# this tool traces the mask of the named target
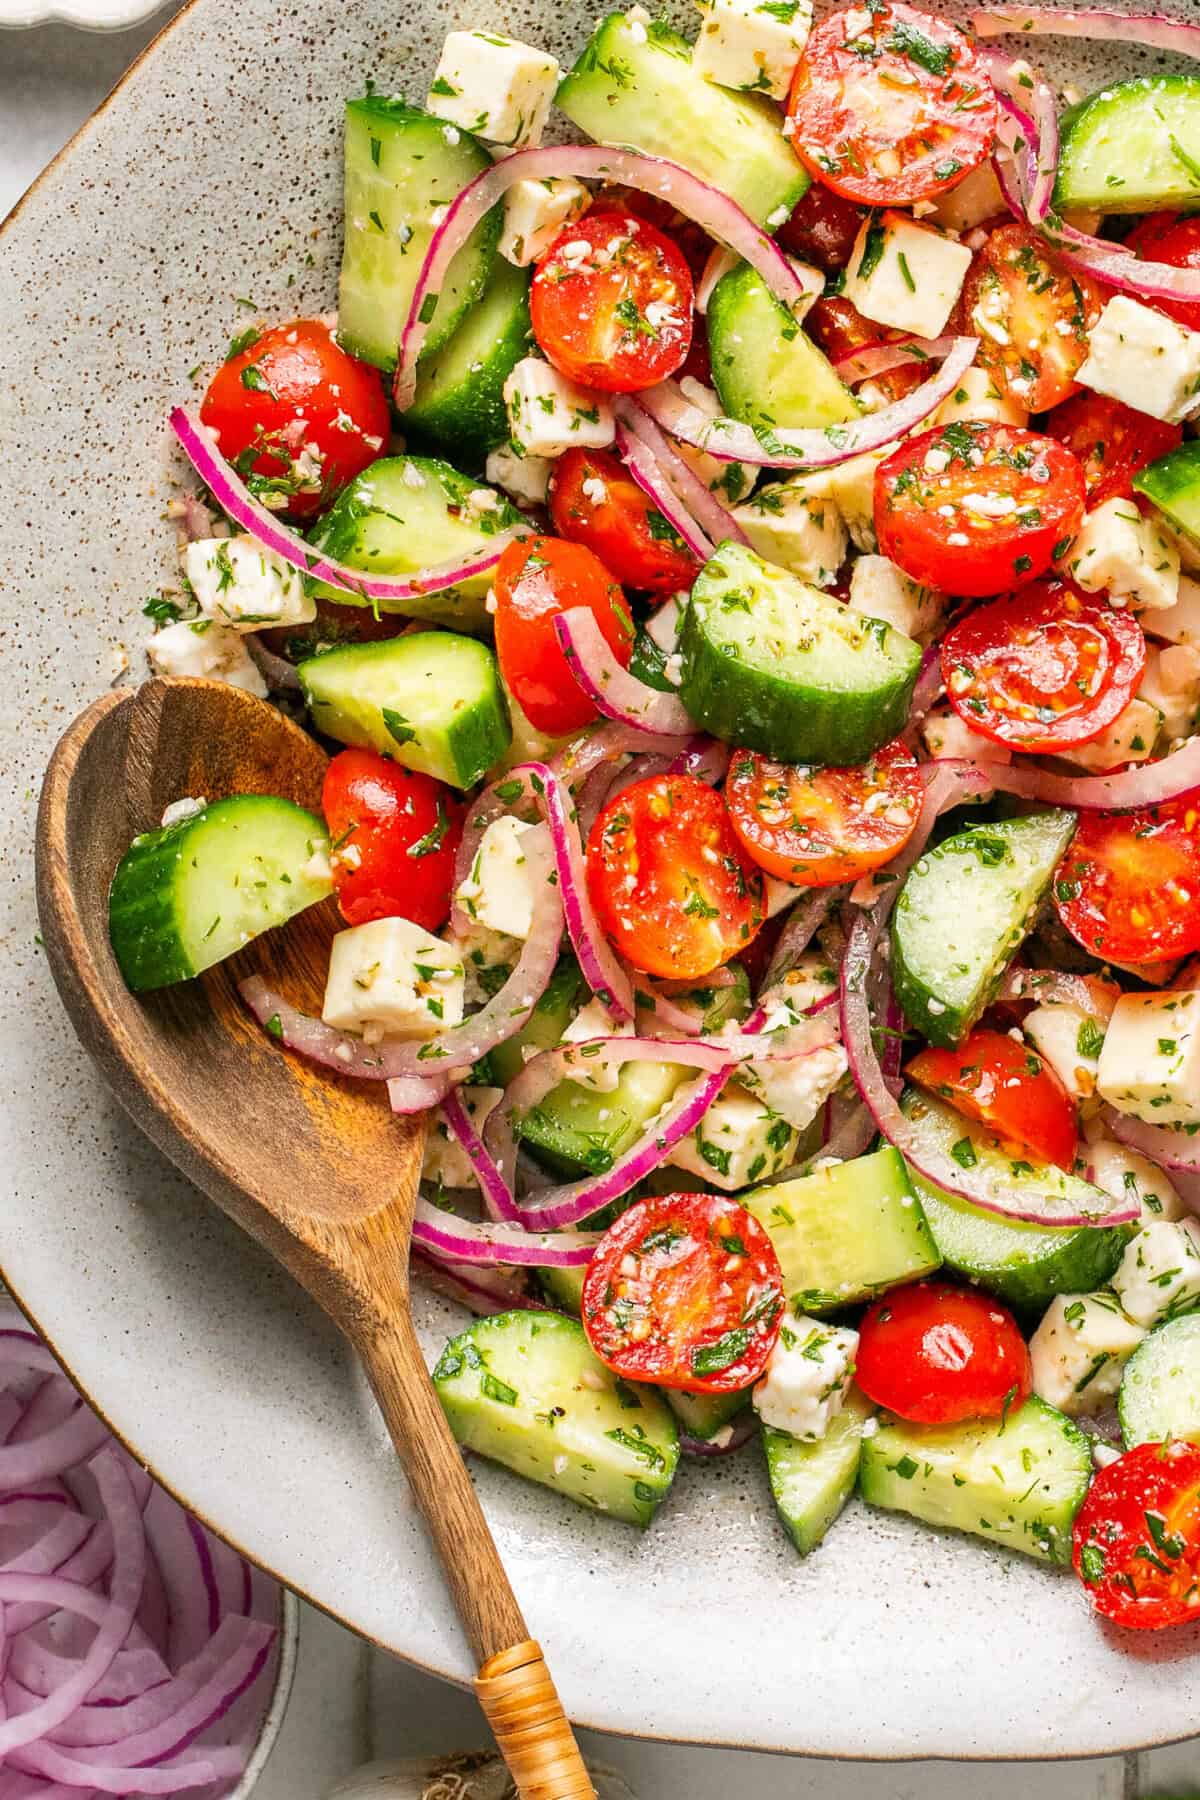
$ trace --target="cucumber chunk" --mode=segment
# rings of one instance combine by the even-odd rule
[[[749,1390],[713,1394],[688,1392],[681,1390],[663,1390],[663,1396],[678,1422],[681,1432],[701,1442],[708,1442],[717,1437],[749,1404]]]
[[[1170,522],[1200,546],[1200,440],[1192,439],[1154,461],[1133,477],[1134,490],[1148,498]]]
[[[1032,926],[1034,916],[1074,832],[1075,814],[1056,810],[974,826],[947,839],[921,857],[908,874],[894,910],[891,933],[893,978],[896,996],[908,1021],[934,1045],[954,1048],[969,1031],[989,1003],[1008,964]]]
[[[434,1385],[458,1443],[595,1510],[643,1527],[649,1524],[670,1487],[678,1461],[678,1432],[672,1415],[654,1389],[621,1381],[593,1354],[581,1324],[556,1314],[519,1311],[480,1320],[448,1343],[433,1373]]]
[[[601,21],[557,93],[557,106],[579,128],[599,143],[624,145],[678,162],[737,202],[759,225],[782,224],[810,184],[810,178],[784,137],[780,111],[761,96],[727,90],[707,81],[693,69],[689,43],[659,19],[636,31],[626,14],[614,11]]]
[[[476,1066],[475,1079],[484,1084],[506,1087],[522,1069],[531,1055],[558,1046],[573,1016],[590,996],[590,991],[574,958],[569,956],[560,961],[526,1024],[510,1038],[496,1047]]]
[[[425,772],[462,789],[472,786],[505,753],[510,735],[506,707],[493,650],[473,639],[433,630],[379,642],[344,645],[298,664],[298,674],[316,729],[344,744],[372,747],[411,769]]]
[[[582,1291],[586,1272],[585,1268],[544,1267],[537,1271],[539,1282],[547,1298],[554,1307],[579,1318],[582,1310]]]
[[[929,1524],[965,1531],[1054,1564],[1070,1565],[1071,1528],[1092,1476],[1090,1441],[1072,1421],[1034,1396],[1003,1419],[971,1421],[950,1426],[921,1427],[884,1415],[875,1434],[863,1439],[859,1481],[860,1496],[870,1505],[906,1513]]]
[[[415,399],[404,416],[406,433],[431,440],[448,455],[481,470],[489,451],[509,437],[509,425],[503,397],[503,385],[517,362],[526,354],[533,338],[529,307],[530,270],[518,268],[498,257],[490,281],[478,303],[471,308],[446,345],[420,361]]]
[[[519,1139],[553,1169],[569,1176],[606,1173],[637,1138],[685,1080],[695,1079],[695,1072],[673,1063],[635,1062],[623,1066],[615,1089],[598,1091],[571,1080],[562,1081],[519,1121]]]
[[[857,416],[860,410],[850,390],[839,380],[829,362],[807,336],[794,316],[769,292],[759,275],[744,262],[721,278],[710,297],[706,318],[713,381],[726,415],[759,428],[815,428],[843,422]]]
[[[1145,77],[1110,83],[1075,107],[1065,118],[1053,205],[1059,211],[1075,209],[1128,213],[1192,206],[1200,197],[1200,77],[1180,74]]]
[[[286,799],[260,795],[240,795],[211,803],[179,823],[136,837],[118,865],[109,894],[109,935],[122,976],[131,992],[147,991],[188,979],[228,957],[252,939],[329,895],[332,881],[319,865],[330,844],[322,820]]]
[[[874,1408],[856,1388],[848,1392],[842,1410],[833,1417],[825,1437],[814,1443],[804,1443],[783,1432],[766,1426],[762,1437],[772,1494],[782,1523],[800,1555],[807,1555],[817,1547],[854,1492],[861,1458],[863,1424]]]
[[[1191,1312],[1164,1322],[1148,1334],[1126,1363],[1118,1396],[1118,1414],[1126,1449],[1141,1443],[1181,1439],[1200,1444],[1200,1312]]]
[[[696,722],[724,741],[754,749],[785,762],[845,765],[861,762],[897,734],[906,719],[921,658],[919,646],[882,621],[862,617],[831,596],[763,560],[746,547],[727,540],[701,570],[681,619],[682,700]]]
[[[476,138],[395,97],[370,95],[347,102],[345,115],[344,250],[339,284],[338,339],[351,354],[391,371],[433,229],[434,210],[447,204],[492,161]],[[502,213],[494,207],[453,260],[425,339],[425,355],[432,355],[450,335],[482,291],[494,265]]]
[[[742,1204],[761,1222],[771,1238],[779,1258],[788,1302],[797,1313],[820,1315],[872,1297],[890,1287],[929,1273],[939,1267],[940,1257],[911,1186],[903,1160],[893,1148],[886,1148],[781,1184],[756,1189],[741,1197]]]
[[[421,569],[487,552],[492,537],[522,523],[522,515],[503,497],[440,460],[416,455],[380,458],[350,482],[317,525],[310,541],[331,557],[376,577],[405,576]],[[480,631],[489,622],[485,602],[492,575],[489,570],[454,587],[406,600],[370,602],[315,580],[311,591],[342,605],[378,605],[378,609],[447,624],[459,630]],[[495,505],[481,506],[472,496],[495,495]]]

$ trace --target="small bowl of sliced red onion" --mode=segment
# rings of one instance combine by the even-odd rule
[[[101,1796],[189,1794],[195,1800],[249,1800],[282,1723],[294,1669],[298,1613],[295,1600],[192,1518],[139,1466],[76,1392],[17,1308],[0,1290],[0,1800],[100,1800]]]

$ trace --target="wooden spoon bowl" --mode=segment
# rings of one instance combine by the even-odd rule
[[[310,909],[194,981],[136,997],[127,992],[108,941],[107,898],[114,869],[135,834],[157,827],[167,804],[189,795],[215,800],[236,793],[279,794],[319,813],[326,756],[312,739],[269,704],[220,682],[155,680],[134,691],[103,696],[69,727],[54,752],[42,792],[37,831],[38,905],[50,968],[75,1029],[116,1096],[140,1127],[177,1166],[289,1270],[343,1331],[360,1356],[443,1564],[455,1603],[481,1671],[475,1686],[521,1795],[530,1800],[583,1800],[595,1794],[537,1645],[531,1641],[461,1457],[432,1388],[411,1320],[407,1254],[425,1136],[425,1119],[393,1117],[382,1085],[346,1080],[282,1051],[261,1032],[237,994],[237,981],[254,971],[303,1009],[319,1012],[331,939],[341,924],[333,900]]]

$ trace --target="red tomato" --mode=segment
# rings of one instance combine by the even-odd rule
[[[605,452],[571,448],[557,460],[551,476],[549,507],[555,527],[562,537],[587,546],[619,581],[632,588],[666,594],[689,588],[698,570],[697,560],[672,526],[614,456]]]
[[[845,768],[786,765],[749,750],[734,750],[724,792],[733,826],[747,854],[769,874],[802,887],[824,887],[855,879],[891,860],[910,838],[920,813],[924,786],[916,759],[898,738],[861,765]]]
[[[1149,463],[1181,445],[1183,428],[1150,417],[1112,398],[1083,389],[1051,412],[1044,422],[1045,433],[1060,440],[1079,460],[1083,469],[1089,510],[1109,499],[1132,497],[1132,477]]]
[[[1074,1105],[1056,1073],[1030,1048],[1002,1032],[977,1028],[954,1050],[932,1047],[923,1048],[908,1065],[908,1074],[914,1083],[944,1098],[962,1115],[985,1125],[1008,1146],[1029,1152],[1037,1161],[1072,1169],[1077,1151],[1077,1131]]]
[[[1006,1415],[1026,1400],[1032,1388],[1030,1354],[1011,1313],[993,1298],[933,1279],[894,1289],[872,1305],[861,1321],[855,1380],[869,1399],[902,1418],[924,1425]]]
[[[1053,890],[1058,915],[1068,932],[1095,957],[1123,963],[1163,961],[1200,951],[1200,789],[1161,805],[1123,813],[1083,812],[1071,845],[1057,870]]]
[[[266,646],[278,655],[297,661],[318,653],[320,648],[349,643],[375,642],[400,635],[412,627],[413,621],[404,614],[375,612],[370,605],[347,605],[336,603],[324,596],[315,596],[316,618],[307,624],[269,628],[258,633]]]
[[[605,213],[631,214],[649,223],[676,244],[684,256],[694,280],[698,282],[714,246],[713,241],[701,227],[671,206],[669,202],[640,190],[614,184],[600,190],[592,204],[589,216]]]
[[[342,351],[324,320],[299,320],[260,332],[250,330],[234,340],[229,357],[213,377],[201,407],[202,422],[217,432],[220,452],[243,476],[261,501],[295,519],[308,519],[328,505],[342,487],[384,452],[390,435],[390,415],[379,371]]]
[[[582,1320],[593,1350],[617,1375],[685,1391],[723,1393],[750,1387],[763,1372],[777,1338],[785,1308],[781,1268],[772,1242],[758,1221],[733,1200],[711,1193],[684,1193],[644,1198],[628,1209],[602,1237],[589,1266],[582,1293]]]
[[[874,493],[875,524],[880,550],[917,581],[966,597],[990,596],[1025,585],[1049,569],[1055,550],[1078,531],[1084,511],[1084,480],[1079,463],[1060,443],[1039,434],[1000,424],[956,422],[904,441],[876,470]]]
[[[654,385],[677,371],[688,355],[693,331],[694,288],[688,265],[679,249],[658,228],[627,212],[593,212],[563,230],[536,267],[530,294],[532,324],[537,341],[549,361],[568,377],[588,387],[608,392],[631,392]]]
[[[505,683],[535,728],[554,737],[580,730],[598,716],[595,708],[578,686],[555,636],[553,619],[564,610],[584,606],[591,610],[614,656],[627,668],[632,654],[634,626],[621,589],[590,549],[546,536],[532,536],[511,543],[503,552],[494,574],[496,647]]]
[[[966,37],[946,21],[895,1],[881,2],[866,9],[848,8],[832,13],[814,28],[793,77],[785,129],[799,156],[813,174],[839,194],[867,205],[905,205],[946,192],[981,162],[991,149],[997,118],[997,103],[990,83]]]
[[[1121,715],[1140,683],[1146,657],[1145,639],[1136,618],[1053,578],[1044,578],[1017,593],[974,609],[949,630],[941,643],[941,671],[952,707],[970,728],[1010,748],[1027,752],[1055,754],[1094,739]]]
[[[333,846],[331,861],[340,910],[349,926],[398,915],[434,932],[446,921],[450,908],[455,858],[461,837],[463,805],[450,789],[428,775],[408,770],[370,749],[351,748],[340,751],[328,765],[321,803]]]
[[[1167,212],[1148,215],[1137,224],[1126,240],[1125,247],[1146,261],[1154,261],[1185,269],[1200,268],[1200,217]],[[1144,304],[1173,318],[1190,329],[1200,330],[1200,301],[1144,296]]]
[[[834,272],[845,268],[864,217],[863,210],[819,181],[814,181],[795,208],[790,217],[776,233],[777,241],[788,253],[811,263],[828,272]]]
[[[1096,1475],[1073,1525],[1073,1564],[1096,1611],[1119,1625],[1135,1629],[1160,1629],[1192,1621],[1200,1614],[1200,1447],[1177,1440],[1164,1443],[1144,1443],[1130,1450]]]
[[[979,337],[978,364],[988,369],[999,392],[1029,412],[1041,412],[1060,403],[1075,391],[1075,374],[1088,355],[1089,335],[1108,297],[1104,289],[1084,274],[1067,269],[1047,248],[1043,239],[1029,227],[1014,221],[993,228],[968,273],[959,304],[965,330]]]
[[[831,295],[819,299],[806,315],[805,330],[834,364],[861,349],[880,344],[906,341],[912,334],[883,327],[865,318],[850,301],[841,296]],[[874,384],[888,401],[895,401],[915,389],[928,377],[919,364],[900,368],[872,378]]]
[[[665,977],[702,977],[744,951],[765,921],[763,875],[743,854],[721,795],[697,777],[664,775],[636,782],[608,804],[593,827],[587,847],[588,890],[600,922],[625,957],[638,969]]]

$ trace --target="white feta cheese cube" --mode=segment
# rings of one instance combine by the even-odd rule
[[[975,761],[991,761],[1006,765],[1012,762],[1012,751],[972,730],[948,704],[932,708],[921,725],[921,735],[929,756],[935,760],[964,759]]]
[[[1155,610],[1143,620],[1143,628],[1149,635],[1176,645],[1200,649],[1200,582],[1186,574],[1181,574],[1175,603],[1169,607]],[[1181,556],[1181,567],[1186,568],[1187,564],[1182,555],[1180,539],[1176,536],[1167,539]]]
[[[941,591],[916,582],[886,557],[868,554],[858,558],[852,567],[849,591],[849,606],[864,616],[881,619],[909,638],[921,639],[938,628],[945,614],[948,599]]]
[[[934,204],[933,220],[945,230],[963,234],[990,220],[1008,217],[1008,208],[998,181],[993,163],[990,158],[980,164],[951,189],[938,197]]]
[[[765,1104],[799,1132],[811,1123],[846,1073],[848,1064],[845,1052],[840,1044],[828,1046],[793,1060],[751,1062],[740,1072],[744,1085],[763,1100]]]
[[[267,693],[267,685],[252,658],[241,635],[228,627],[203,617],[177,621],[156,632],[145,644],[145,650],[156,673],[162,676],[204,678],[221,681],[263,698]]]
[[[471,1008],[481,1007],[503,986],[520,956],[521,941],[489,928],[480,922],[471,920],[466,929],[449,928],[446,939],[463,963],[465,975],[465,1002]]]
[[[1172,609],[1178,598],[1180,571],[1178,552],[1154,519],[1145,519],[1131,499],[1113,497],[1085,515],[1081,528],[1059,561],[1059,568],[1086,592],[1106,591],[1114,605],[1127,604],[1135,608]]]
[[[753,1406],[763,1423],[803,1442],[817,1442],[825,1436],[833,1418],[842,1410],[854,1371],[859,1334],[851,1328],[833,1326],[802,1315],[785,1319],[764,1374],[753,1390]]]
[[[1200,404],[1200,335],[1121,292],[1108,301],[1090,335],[1088,356],[1075,377],[1081,384],[1161,420],[1176,422],[1191,416]]]
[[[459,952],[412,921],[399,917],[387,917],[341,931],[333,938],[322,1016],[326,1023],[374,1042],[386,1035],[428,1039],[462,1022],[464,1007],[465,970]]]
[[[1152,758],[1161,728],[1161,714],[1144,700],[1134,697],[1110,727],[1088,743],[1058,752],[1061,759],[1092,771],[1103,772],[1127,763],[1145,761]]]
[[[531,506],[543,504],[547,498],[552,462],[546,458],[521,454],[510,444],[504,444],[488,453],[485,471],[488,482],[503,489],[520,506]]]
[[[839,984],[839,972],[830,958],[821,949],[811,949],[803,953],[794,967],[775,983],[766,999],[767,1010],[762,1029],[764,1034],[796,1024],[815,1005],[837,991]],[[793,897],[808,890],[790,888]]]
[[[1125,1363],[1146,1334],[1144,1328],[1127,1316],[1117,1295],[1107,1290],[1088,1295],[1056,1295],[1029,1343],[1034,1390],[1040,1399],[1070,1416],[1094,1414],[1116,1395]]]
[[[1100,1054],[1105,1034],[1104,1027],[1082,1008],[1065,1003],[1055,1002],[1036,1006],[1022,1021],[1022,1030],[1071,1095],[1078,1099],[1089,1099],[1095,1094]]]
[[[485,831],[467,875],[454,896],[468,917],[511,938],[526,940],[531,929],[537,896],[554,872],[554,859],[548,827],[543,824],[527,825],[509,814],[493,821]]]
[[[706,0],[704,21],[692,53],[692,67],[710,81],[730,89],[763,92],[780,101],[787,97],[794,71],[806,44],[812,24],[812,0]]]
[[[532,147],[540,143],[561,74],[557,59],[545,52],[496,33],[470,30],[452,32],[447,36],[427,100],[428,111],[491,142],[512,146]]]
[[[869,217],[860,230],[847,265],[843,294],[868,319],[928,338],[938,337],[946,326],[973,258],[970,249],[899,212],[887,211],[877,218]]]
[[[773,876],[765,874],[764,883],[767,919],[771,919],[790,908],[799,897],[807,890]]]
[[[248,535],[190,541],[183,554],[184,571],[202,615],[241,632],[311,622],[316,616],[316,602],[307,595],[300,573]]]
[[[1162,716],[1162,733],[1171,741],[1192,735],[1200,708],[1200,648],[1185,644],[1171,644],[1164,648],[1149,645],[1138,698],[1156,709]]]
[[[668,657],[676,653],[678,646],[680,611],[680,599],[672,596],[658,606],[650,615],[645,624],[644,628],[648,636]]]
[[[867,452],[836,465],[828,474],[830,492],[846,526],[851,541],[860,552],[873,553],[878,549],[874,518],[874,491],[875,473],[893,446],[878,452]]]
[[[1192,1217],[1176,1220],[1159,1220],[1141,1228],[1131,1240],[1111,1281],[1128,1316],[1139,1324],[1148,1327],[1188,1309],[1200,1298],[1200,1223]]]
[[[427,1136],[421,1177],[449,1189],[465,1189],[477,1186],[478,1182],[474,1166],[438,1108],[431,1122]],[[497,1087],[464,1085],[457,1090],[458,1097],[477,1131],[481,1133],[489,1116],[503,1098],[504,1090]]]
[[[1117,1110],[1159,1125],[1200,1123],[1200,990],[1175,989],[1149,994],[1125,994],[1116,1003],[1100,1059],[1097,1091]]]
[[[614,442],[615,428],[611,406],[601,395],[578,386],[542,359],[528,356],[517,363],[504,384],[503,394],[508,414],[513,447],[520,456],[554,458],[572,447],[603,448]]]
[[[504,198],[504,218],[498,249],[505,258],[516,266],[527,266],[541,258],[562,228],[582,215],[590,203],[590,194],[582,184],[570,178],[549,177],[544,179],[524,178],[509,187]]]
[[[1029,413],[1010,397],[1001,393],[987,369],[975,363],[965,371],[954,391],[935,413],[933,422],[939,426],[961,421],[979,421],[1008,424],[1020,428],[1028,427]]]
[[[739,1083],[730,1083],[711,1106],[695,1132],[675,1145],[666,1162],[701,1176],[723,1190],[733,1192],[772,1177],[792,1162],[799,1135],[785,1120]]]
[[[822,588],[834,585],[849,543],[846,528],[823,477],[800,476],[764,487],[732,514],[754,549],[761,557]]]
[[[596,1039],[635,1035],[635,1026],[632,1020],[618,1022],[599,998],[593,998],[578,1011],[562,1034],[561,1045],[584,1044]],[[619,1085],[620,1068],[601,1066],[598,1059],[582,1059],[566,1071],[566,1077],[580,1086],[599,1092],[611,1092]]]
[[[1089,1145],[1086,1159],[1090,1178],[1105,1192],[1121,1202],[1135,1197],[1140,1204],[1142,1225],[1153,1223],[1156,1219],[1179,1220],[1187,1215],[1187,1210],[1179,1194],[1162,1170],[1147,1158],[1111,1140],[1100,1138]]]
[[[674,447],[679,455],[699,478],[730,507],[735,506],[753,491],[758,473],[757,468],[735,462],[724,462],[695,447],[678,442]],[[714,419],[722,416],[721,405],[715,392],[689,375],[679,381],[680,388],[689,402]]]

